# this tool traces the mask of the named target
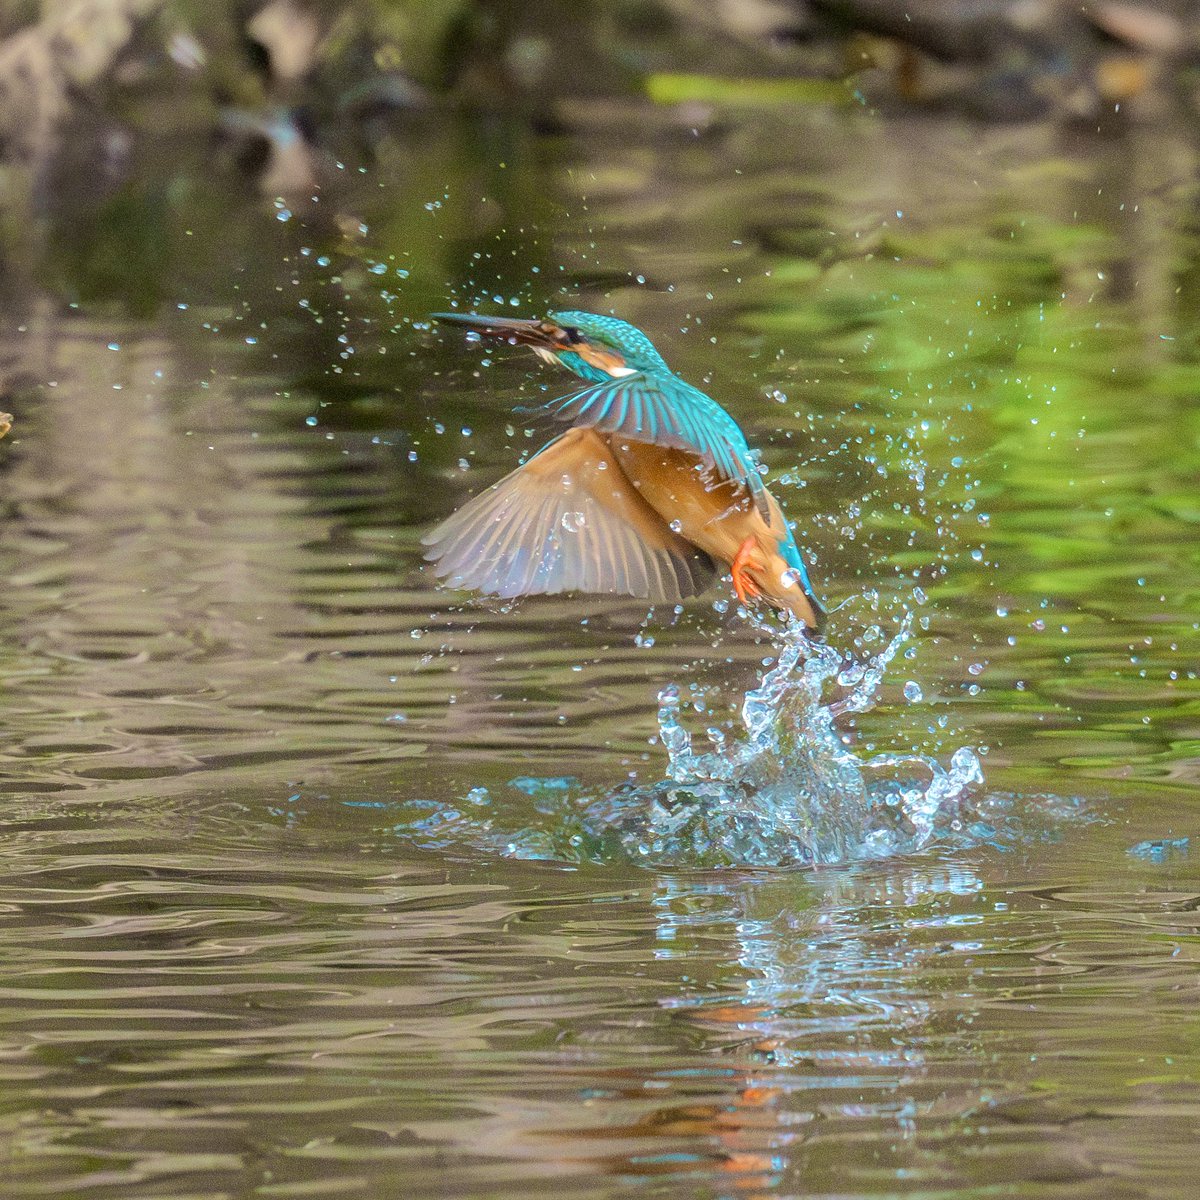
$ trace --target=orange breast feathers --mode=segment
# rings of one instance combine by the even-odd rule
[[[612,452],[643,499],[660,514],[679,535],[719,561],[730,565],[741,556],[744,568],[763,595],[783,607],[793,610],[810,625],[818,623],[815,612],[800,588],[790,581],[790,568],[779,549],[788,536],[787,525],[776,499],[767,493],[770,520],[765,520],[747,489],[736,481],[719,478],[698,455],[615,436],[609,439]],[[748,558],[743,548],[749,538],[754,546]]]

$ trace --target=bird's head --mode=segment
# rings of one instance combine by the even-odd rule
[[[471,313],[434,314],[434,320],[463,326],[482,337],[530,347],[544,360],[561,364],[584,379],[599,382],[639,373],[670,374],[669,368],[648,338],[637,328],[614,317],[577,311],[553,312],[544,319],[492,317]]]

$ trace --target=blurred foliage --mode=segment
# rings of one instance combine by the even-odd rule
[[[826,102],[837,105],[853,103],[853,96],[842,82],[810,79],[731,79],[711,75],[656,73],[646,79],[646,91],[651,100],[659,104],[678,104],[692,102],[757,106],[761,104]]]

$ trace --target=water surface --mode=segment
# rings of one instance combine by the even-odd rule
[[[568,133],[536,136],[503,122],[439,121],[387,143],[366,170],[334,168],[318,202],[265,200],[197,145],[139,147],[130,180],[96,199],[68,195],[6,273],[3,355],[15,425],[0,447],[0,682],[3,689],[0,1064],[6,1195],[110,1198],[278,1196],[1190,1196],[1199,1121],[1196,815],[1200,593],[1195,151],[1185,132],[961,126],[787,107],[694,123],[673,110],[604,113]],[[541,443],[528,409],[566,383],[528,357],[477,349],[429,328],[424,314],[453,302],[531,316],[569,300],[645,327],[676,370],[723,401],[759,446],[833,613],[828,640],[848,662],[877,656],[909,616],[912,635],[887,667],[875,708],[838,718],[847,754],[979,758],[982,777],[925,847],[840,863],[732,866],[718,852],[640,856],[602,827],[613,796],[652,797],[668,778],[658,695],[670,685],[697,751],[709,726],[736,740],[740,705],[784,646],[712,595],[675,613],[621,600],[538,599],[503,607],[436,591],[420,564],[420,532]]]

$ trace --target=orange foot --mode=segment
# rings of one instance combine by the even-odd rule
[[[740,601],[744,604],[761,595],[760,590],[748,576],[746,569],[750,564],[751,555],[758,545],[755,537],[747,537],[738,550],[731,565],[731,571],[734,590]]]

